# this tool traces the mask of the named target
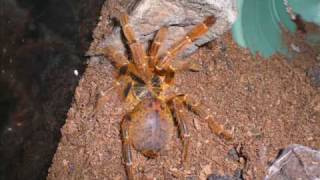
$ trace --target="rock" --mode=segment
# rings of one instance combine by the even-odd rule
[[[232,23],[236,20],[236,0],[186,0],[182,1],[178,0],[160,0],[156,1],[142,0],[136,4],[129,14],[130,18],[130,22],[136,34],[138,40],[143,42],[146,47],[151,39],[152,40],[156,32],[163,26],[167,26],[169,29],[168,34],[162,49],[160,49],[160,53],[169,48],[173,42],[183,37],[186,33],[189,30],[196,24],[202,21],[206,16],[213,15],[216,17],[217,21],[211,28],[207,34],[198,40],[183,53],[183,56],[189,55],[193,52],[200,46],[218,37],[231,28]],[[101,48],[111,44],[124,53],[126,51],[122,42],[120,27],[117,27],[111,36],[107,36],[99,45]]]
[[[311,180],[320,179],[320,152],[304,146],[300,145],[291,145],[287,148],[286,148],[269,168],[266,175],[265,180],[291,179],[300,179]]]
[[[228,151],[228,156],[231,160],[238,161],[240,160],[240,158],[239,154],[235,148],[233,148]]]
[[[310,68],[307,73],[311,80],[311,84],[315,87],[320,87],[320,66],[317,66]]]
[[[236,169],[236,170],[233,177],[234,179],[235,180],[244,180],[243,174],[243,170],[241,169]]]
[[[227,175],[221,176],[223,175],[216,174],[212,174],[207,177],[207,180],[241,180],[245,179],[243,177],[243,170],[241,169],[236,169],[236,171],[235,171],[233,176]]]
[[[214,174],[210,174],[212,175],[208,176],[207,180],[233,180],[235,179],[231,176],[223,176]]]

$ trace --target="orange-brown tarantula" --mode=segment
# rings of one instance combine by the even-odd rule
[[[132,61],[110,46],[101,49],[104,56],[108,58],[119,72],[118,81],[126,102],[132,105],[132,111],[127,113],[122,120],[121,125],[121,131],[123,146],[122,148],[128,179],[134,179],[134,174],[132,156],[132,150],[133,148],[140,152],[145,156],[153,158],[157,156],[162,148],[170,141],[174,128],[174,121],[177,121],[181,137],[183,141],[182,160],[184,163],[187,159],[190,135],[185,121],[186,117],[183,112],[183,108],[188,108],[207,121],[212,132],[227,139],[232,139],[232,133],[224,129],[222,125],[217,122],[209,115],[207,116],[204,110],[201,106],[195,104],[189,97],[184,94],[176,94],[166,95],[165,90],[173,85],[173,78],[175,72],[189,69],[189,62],[177,63],[173,63],[176,56],[189,45],[207,32],[209,28],[215,23],[215,18],[212,16],[207,17],[204,21],[198,24],[179,41],[177,41],[162,57],[158,53],[167,32],[167,27],[161,28],[157,33],[149,49],[148,53],[146,53],[142,44],[137,41],[131,26],[129,24],[129,19],[127,13],[122,13],[120,17],[120,23],[129,48],[131,53]]]

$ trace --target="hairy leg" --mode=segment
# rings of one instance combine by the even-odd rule
[[[129,21],[129,17],[126,13],[122,13],[120,17],[120,23],[122,27],[123,32],[128,42],[132,56],[133,61],[139,71],[144,72],[139,74],[141,74],[141,77],[146,83],[151,74],[150,70],[148,67],[147,57],[144,49],[143,45],[137,41],[132,27],[130,26]]]
[[[201,66],[198,64],[197,64],[190,59],[191,60],[182,61],[178,61],[172,62],[172,64],[168,67],[171,69],[175,72],[188,71],[190,71],[197,72],[201,70]]]
[[[155,69],[155,73],[161,76],[164,76],[164,80],[165,86],[172,85],[174,82],[174,78],[176,73],[178,72],[185,71],[189,71],[196,72],[200,71],[201,67],[197,64],[193,62],[189,61],[182,62],[180,61],[176,61],[175,63],[169,66],[164,69],[161,70]]]
[[[185,108],[182,101],[178,98],[173,98],[172,100],[172,104],[174,111],[175,116],[177,121],[181,137],[183,142],[182,161],[187,164],[189,163],[188,158],[189,149],[190,139],[190,134],[187,125],[186,121],[187,117],[185,115],[186,112],[184,110]]]
[[[142,79],[142,77],[141,73],[132,62],[131,62],[121,53],[111,46],[107,46],[107,47],[99,49],[97,54],[101,54],[107,58],[119,72],[119,76],[118,78],[124,75],[129,75],[137,77],[141,79]]]
[[[189,45],[192,43],[207,32],[211,26],[215,23],[215,17],[211,16],[210,16],[205,19],[205,20],[194,27],[191,31],[187,33],[187,35],[180,40],[175,43],[167,52],[165,56],[161,59],[157,65],[157,68],[160,69],[164,68],[169,65],[172,60],[182,51]]]
[[[104,56],[109,60],[110,60],[113,65],[118,69],[122,69],[120,68],[126,66],[130,63],[127,58],[113,47],[109,46],[106,46],[108,47],[98,49],[98,53],[103,55]]]
[[[209,114],[206,109],[201,103],[197,102],[188,96],[186,95],[180,97],[184,102],[187,107],[193,112],[198,115],[202,118],[207,121],[209,127],[213,133],[224,138],[224,139],[229,140],[233,139],[233,133],[230,131],[225,129],[224,126],[214,119],[212,115]]]
[[[130,93],[132,84],[131,86],[132,81],[130,77],[126,75],[125,75],[118,77],[109,89],[102,93],[98,95],[94,110],[95,113],[100,112],[103,108],[108,102],[111,96],[110,93],[112,91],[117,91],[119,95],[123,100],[127,101],[127,98]]]
[[[159,72],[163,73],[161,75],[165,77],[165,83],[169,85],[173,84],[175,75],[175,73],[183,71],[191,71],[195,72],[200,71],[201,67],[193,62],[189,61],[184,62],[178,61],[176,61],[176,62],[162,70],[163,71],[157,71],[155,72]]]
[[[129,139],[129,135],[128,131],[129,125],[129,117],[127,116],[125,116],[122,121],[121,124],[121,128],[122,146],[122,151],[127,175],[129,180],[133,180],[134,178],[133,168],[132,155],[132,146]]]
[[[119,20],[120,18],[120,23],[124,34],[127,40],[129,45],[133,43],[136,43],[137,41],[132,27],[130,26],[129,21],[129,17],[127,13],[126,12],[122,12],[122,15],[121,13]]]
[[[232,140],[233,138],[233,132],[229,130],[226,130],[223,125],[213,118],[213,116],[208,113],[206,108],[200,103],[194,100],[188,96],[184,94],[173,94],[175,95],[165,96],[161,98],[164,99],[169,102],[174,100],[175,99],[179,99],[184,105],[187,108],[194,113],[207,122],[209,127],[212,132],[213,133],[220,137],[222,137],[226,140]]]
[[[165,38],[168,30],[166,27],[162,27],[157,33],[152,43],[148,54],[150,59],[149,63],[149,67],[150,66],[154,68],[154,67],[158,62],[158,53]]]

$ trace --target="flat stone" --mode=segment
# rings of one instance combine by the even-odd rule
[[[147,48],[149,41],[153,39],[156,32],[163,26],[168,27],[169,31],[163,46],[160,50],[162,53],[172,45],[176,41],[183,37],[194,25],[202,21],[206,16],[213,15],[216,17],[217,21],[210,29],[208,33],[199,39],[181,54],[186,56],[194,52],[200,46],[218,37],[230,29],[232,24],[236,19],[236,0],[186,0],[182,1],[178,0],[160,0],[154,1],[146,0],[142,0],[136,4],[129,14],[130,18],[130,22],[136,34],[137,39],[144,44]],[[124,53],[125,51],[125,47],[121,35],[121,28],[117,26],[111,36],[107,36],[99,45],[101,47],[112,45]]]
[[[266,175],[265,180],[291,179],[296,179],[313,180],[320,179],[320,151],[314,150],[308,147],[300,145],[291,145],[287,148],[286,148],[269,168]]]

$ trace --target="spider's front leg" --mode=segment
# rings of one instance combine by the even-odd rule
[[[121,98],[123,100],[124,100],[126,107],[128,107],[128,109],[131,109],[133,105],[138,103],[138,100],[133,96],[132,91],[133,81],[130,76],[126,75],[120,75],[113,83],[113,84],[108,90],[103,93],[99,94],[99,95],[96,102],[95,107],[94,109],[95,113],[100,112],[107,103],[108,103],[111,96],[110,91],[112,90],[116,90],[116,91]]]
[[[111,62],[115,67],[115,68],[120,69],[125,66],[129,64],[130,63],[126,57],[113,47],[112,46],[108,46],[103,48],[98,48],[98,49],[96,53],[104,56],[110,60]]]
[[[125,116],[122,121],[121,124],[121,128],[122,146],[122,150],[124,161],[126,168],[126,173],[129,180],[133,180],[134,178],[133,166],[132,157],[132,146],[130,142],[128,130],[129,126],[129,117],[127,116]]]
[[[128,62],[130,61],[121,53],[118,50],[111,46],[107,46],[103,48],[99,48],[96,53],[98,55],[102,55],[108,59],[119,72],[119,76],[118,79],[123,75],[129,74],[127,75],[130,75],[131,74],[142,79],[142,75],[141,74],[132,62]]]
[[[158,62],[158,55],[159,51],[168,31],[169,30],[165,27],[162,27],[157,33],[153,41],[149,50],[149,55],[150,59],[149,64],[150,67],[154,68],[155,66]]]
[[[151,72],[148,66],[148,64],[147,59],[148,59],[143,46],[140,42],[137,41],[132,27],[130,26],[129,21],[129,17],[126,13],[122,13],[120,17],[120,23],[122,27],[123,32],[128,42],[134,63],[136,66],[136,68],[142,72],[144,72],[140,74],[143,74],[142,79],[146,82],[147,82],[151,75]]]
[[[209,16],[202,22],[196,25],[192,30],[187,33],[185,37],[178,41],[168,50],[166,54],[156,65],[158,69],[162,69],[170,65],[171,61],[182,51],[189,45],[205,34],[209,29],[215,22],[216,20],[214,16]]]

